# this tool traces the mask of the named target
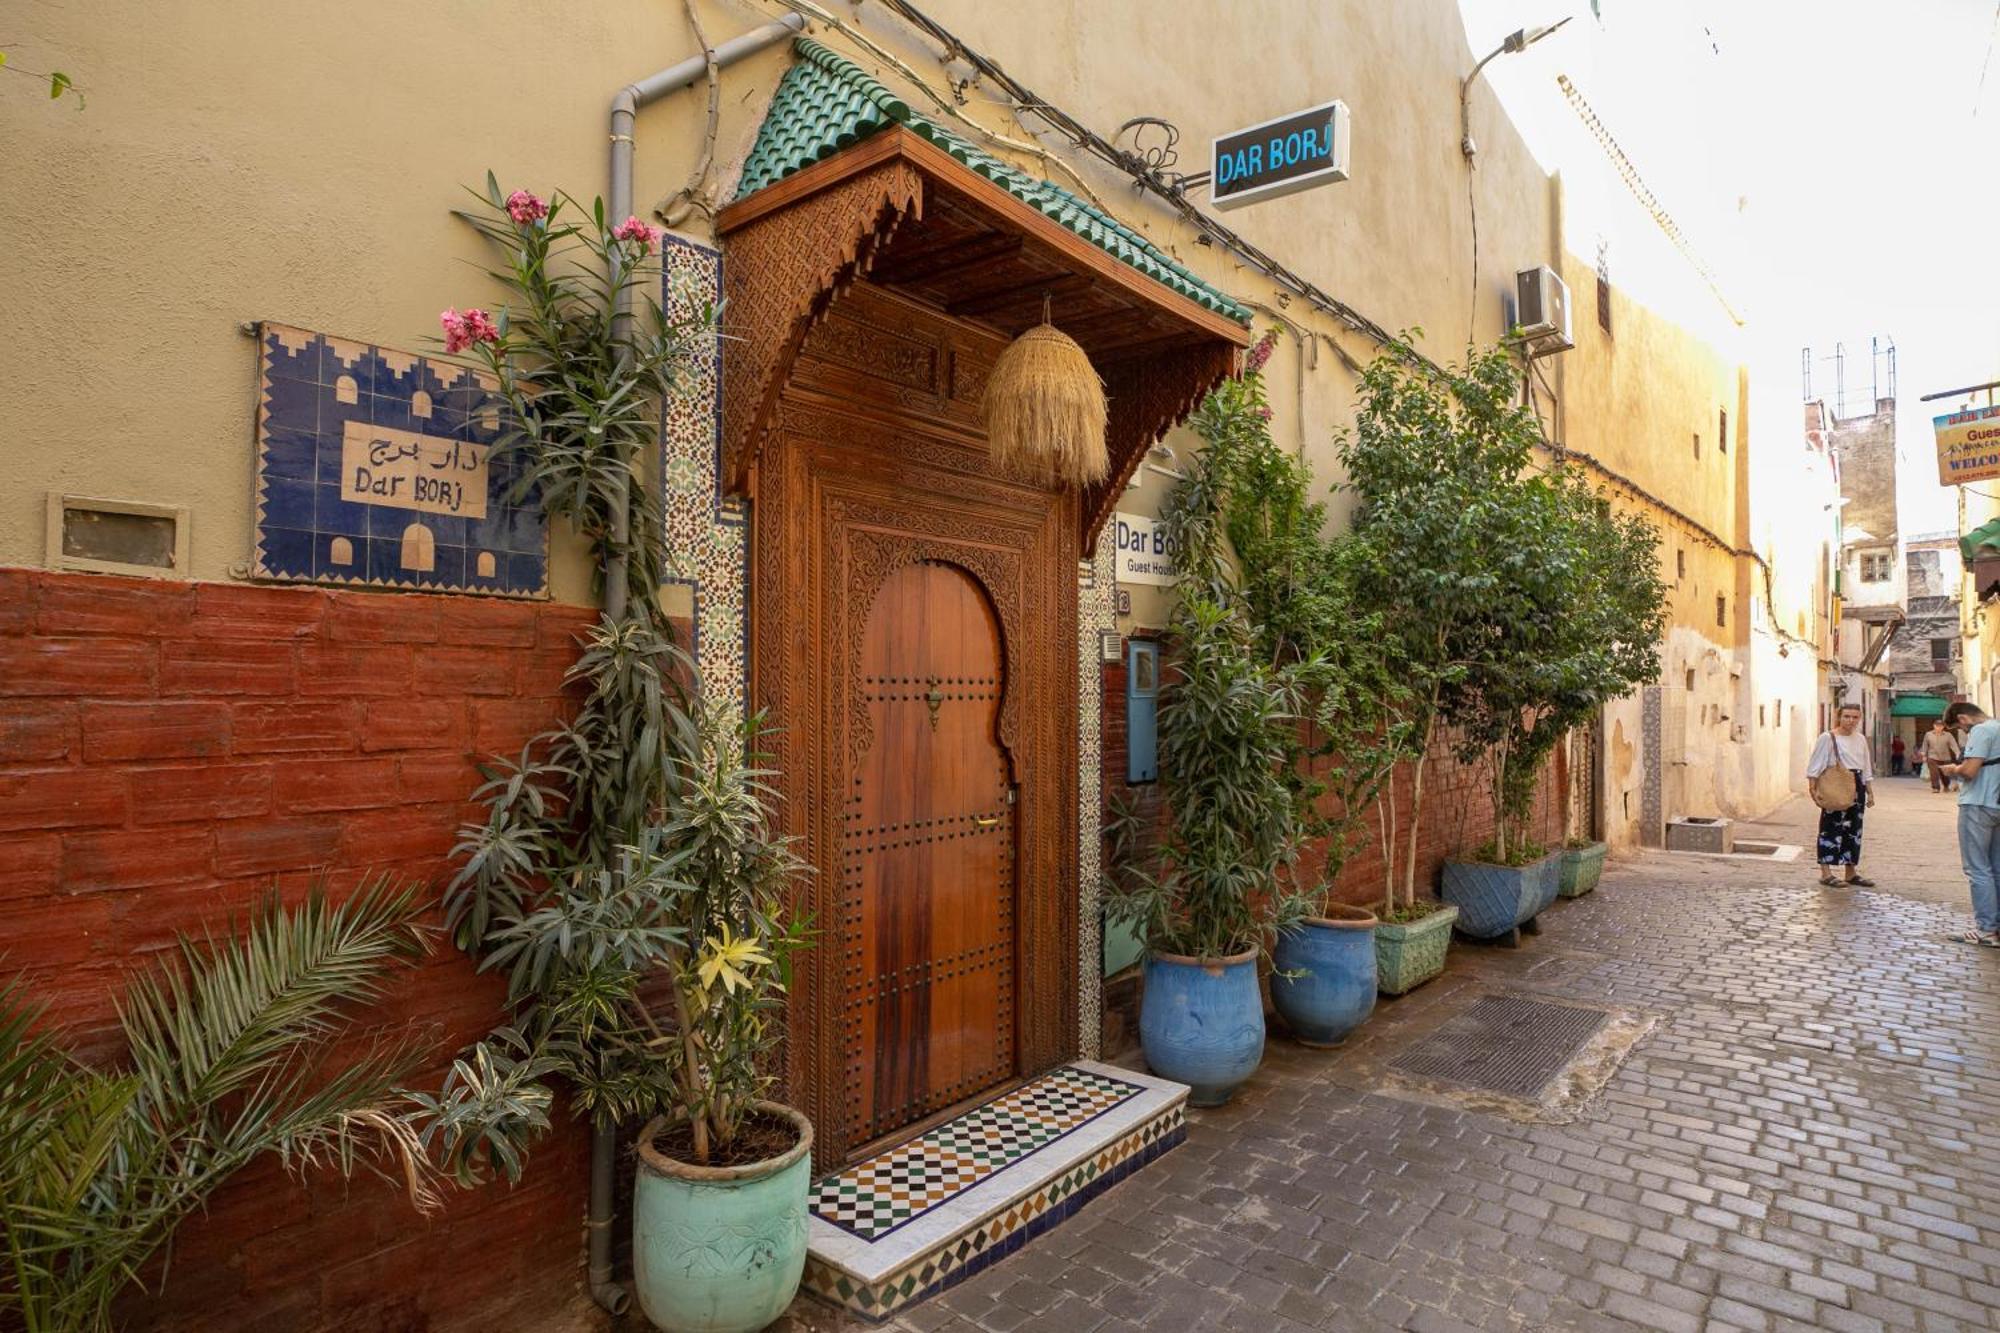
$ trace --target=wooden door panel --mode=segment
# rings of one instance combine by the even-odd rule
[[[1038,1073],[1074,1055],[1078,1020],[1076,747],[1078,496],[994,476],[974,421],[978,382],[1005,340],[856,283],[808,338],[753,476],[752,663],[755,696],[780,729],[772,744],[783,819],[817,873],[800,884],[800,906],[818,929],[818,946],[799,957],[787,1027],[787,1097],[814,1118],[816,1166],[836,1166],[867,1140],[1009,1075]],[[915,389],[854,339],[865,326],[935,349],[936,391]],[[928,605],[924,591],[895,577],[927,562],[981,593]],[[861,837],[856,793],[874,781],[874,845]],[[951,669],[969,641],[991,646],[976,668]],[[934,732],[925,700],[934,675],[943,698]],[[872,642],[867,635],[878,601],[892,609]],[[929,841],[908,844],[919,820]]]
[[[869,607],[859,663],[861,704],[869,716],[871,742],[857,762],[844,860],[850,888],[841,910],[848,937],[848,1064],[858,1073],[852,1135],[866,1141],[998,1082],[1013,1074],[1014,865],[1009,763],[996,731],[1002,694],[1002,631],[976,577],[944,562],[911,563],[888,575]]]

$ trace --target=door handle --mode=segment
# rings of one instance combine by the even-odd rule
[[[974,822],[976,827],[981,829],[993,827],[1000,822],[1000,815],[986,817],[975,817]]]

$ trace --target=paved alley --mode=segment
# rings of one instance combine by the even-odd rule
[[[1447,976],[1405,999],[1385,1002],[1341,1052],[1311,1052],[1273,1033],[1262,1073],[1227,1109],[1193,1112],[1189,1141],[1030,1246],[889,1325],[900,1330],[1114,1332],[1135,1329],[1305,1330],[1712,1329],[1941,1330],[2000,1327],[2000,957],[1944,940],[1966,917],[1948,800],[1909,780],[1886,780],[1868,824],[1864,870],[1880,883],[1875,891],[1821,890],[1811,863],[1812,808],[1801,799],[1739,834],[1807,847],[1794,863],[1649,854],[1611,865],[1597,894],[1553,908],[1519,951],[1455,943]],[[1534,1123],[1380,1088],[1383,1060],[1493,990],[1611,1007],[1653,1022],[1600,1092],[1576,1107],[1572,1123]],[[785,1327],[797,1332],[863,1327],[803,1301]]]

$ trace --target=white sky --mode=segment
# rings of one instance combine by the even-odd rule
[[[1797,429],[1802,346],[1821,358],[1845,343],[1850,412],[1866,409],[1869,337],[1893,338],[1898,350],[1900,501],[1904,534],[1949,529],[1957,522],[1954,496],[1937,485],[1929,418],[1963,400],[1923,404],[1920,395],[2000,378],[2000,50],[1980,81],[1996,26],[1996,0],[1600,0],[1594,16],[1589,0],[1459,0],[1471,46],[1481,56],[1514,30],[1575,16],[1570,25],[1526,51],[1488,64],[1486,79],[1548,166],[1579,150],[1574,114],[1555,83],[1568,73],[1747,317],[1755,432]],[[1833,366],[1815,366],[1814,393],[1833,399]]]

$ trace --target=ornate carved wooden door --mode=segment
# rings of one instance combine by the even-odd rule
[[[889,574],[869,606],[859,659],[859,695],[870,726],[853,784],[843,850],[842,917],[851,945],[841,1022],[856,1069],[853,1132],[862,1141],[886,1133],[1002,1081],[1014,1072],[1014,831],[1010,762],[996,734],[1003,687],[1001,630],[988,596],[972,574],[948,563],[921,560]]]
[[[771,746],[785,824],[816,871],[799,889],[817,940],[798,960],[787,1031],[787,1096],[815,1121],[815,1162],[832,1167],[864,1145],[1017,1075],[1035,1075],[1074,1054],[1077,1028],[1077,496],[994,476],[976,425],[980,387],[1002,340],[857,285],[808,336],[780,400],[775,434],[757,466],[753,613],[755,696],[779,727]]]

